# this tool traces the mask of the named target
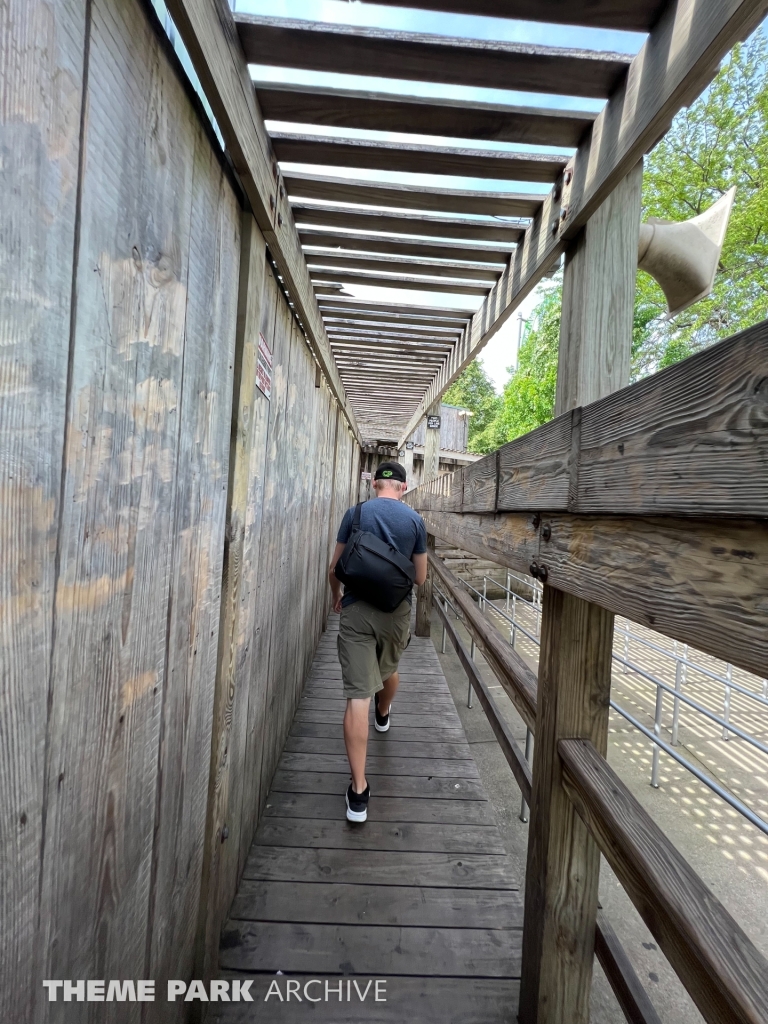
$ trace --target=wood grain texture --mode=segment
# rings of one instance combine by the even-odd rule
[[[480,800],[452,800],[382,796],[377,788],[377,799],[369,805],[369,821],[386,822],[414,822],[426,824],[452,824],[494,826],[495,822],[490,802]],[[288,817],[339,820],[338,779],[334,791],[325,795],[315,791],[290,794],[272,790],[265,808],[265,817]]]
[[[518,891],[492,892],[485,890],[430,888],[419,886],[350,885],[343,883],[297,883],[252,881],[243,879],[230,916],[234,920],[291,921],[326,924],[357,924],[399,926],[493,928],[502,929],[520,925],[522,918],[522,903]]]
[[[169,595],[173,576],[180,424],[192,411],[184,407],[184,373],[194,193],[195,149],[203,131],[140,6],[93,0],[76,286],[78,299],[72,346],[68,421],[59,424],[65,446],[47,768],[48,807],[41,879],[41,933],[37,942],[44,977],[143,977],[146,965],[163,694],[167,685]],[[117,1003],[103,1011],[104,1022],[118,1020]],[[145,147],[132,141],[147,136]]]
[[[390,93],[283,83],[254,81],[260,109],[267,120],[299,124],[405,133],[474,140],[500,141],[531,145],[547,145],[555,147],[575,147],[596,118],[592,112],[516,106],[506,104],[402,95]]]
[[[367,286],[371,285],[424,292],[447,293],[454,295],[486,295],[492,284],[490,280],[486,283],[468,281],[463,279],[453,280],[445,280],[441,277],[419,276],[411,276],[393,273],[389,275],[372,271],[312,269],[311,273],[313,285],[321,286],[330,282],[350,282]]]
[[[492,497],[495,453],[464,470],[465,511],[567,511],[591,514],[768,517],[768,494],[762,485],[768,452],[768,388],[764,371],[768,357],[768,322],[762,322],[644,380],[563,415],[499,449],[499,497],[495,506]],[[583,369],[587,393],[594,396],[596,383],[625,380],[629,366],[608,365],[607,351],[615,334],[612,320],[601,335],[596,326],[591,335],[604,338],[594,356],[602,368],[591,375]],[[431,502],[428,490],[409,493],[408,501],[418,508],[421,502]],[[581,370],[575,366],[572,386],[579,386]],[[565,385],[561,401],[573,403]]]
[[[570,1020],[577,1024],[588,1024],[600,860],[599,849],[575,811],[563,787],[557,744],[562,737],[587,737],[606,755],[612,659],[613,615],[599,607],[545,585],[543,601],[531,807],[531,817],[526,874],[523,959],[519,1016],[522,1024]]]
[[[387,851],[377,851],[374,859],[369,852],[318,848],[254,846],[250,853],[243,878],[268,880],[333,882],[355,884],[402,885],[404,877],[410,885],[489,890],[519,891],[519,883],[506,857],[485,855]]]
[[[391,77],[393,68],[397,68],[399,78],[411,81],[427,81],[486,88],[507,89],[512,81],[518,90],[559,93],[564,95],[608,97],[632,59],[630,55],[518,44],[500,41],[460,38],[241,14],[236,16],[236,24],[245,55],[249,63],[368,76]]]
[[[547,195],[540,214],[535,217],[506,272],[473,319],[471,332],[430,388],[400,438],[407,437],[425,408],[443,393],[510,316],[559,257],[572,244],[597,209],[668,128],[676,112],[695,98],[715,75],[720,60],[737,40],[743,39],[759,23],[766,10],[765,0],[680,0],[665,7],[628,72],[579,145],[572,164],[573,180]],[[567,216],[562,220],[560,210],[566,208]]]
[[[360,168],[449,175],[462,177],[520,181],[527,180],[550,184],[565,167],[566,158],[548,155],[511,153],[500,151],[425,145],[336,138],[285,132],[273,132],[270,137],[277,161],[349,168]]]
[[[344,252],[373,252],[441,259],[478,260],[507,263],[515,244],[503,241],[495,242],[453,241],[449,239],[430,239],[426,237],[389,237],[368,233],[364,230],[351,231],[340,227],[306,226],[300,229],[300,238],[304,247],[321,247],[339,249]],[[372,310],[386,308],[389,313],[409,317],[409,307],[397,302],[390,303],[387,308],[381,301],[377,305],[339,296],[340,302],[328,297],[320,297],[318,301],[322,312],[329,306],[339,307],[345,300],[352,307],[363,310]],[[453,311],[453,319],[462,320],[462,329],[471,317],[471,312]],[[431,319],[446,315],[439,309],[425,309],[423,313]],[[369,223],[369,232],[375,230],[375,225]]]
[[[483,509],[466,509],[470,511],[512,511],[567,510],[569,506],[569,491],[573,460],[578,458],[578,451],[573,451],[575,428],[573,414],[569,412],[552,420],[541,427],[501,447],[498,452],[498,495],[494,507]],[[479,474],[483,472],[477,463],[471,468]],[[490,460],[482,460],[487,463],[487,472],[491,467]]]
[[[285,967],[288,955],[295,965],[294,970],[314,975],[323,973],[366,974],[376,970],[383,976],[398,974],[423,976],[438,975],[470,978],[474,976],[515,978],[519,976],[520,932],[516,930],[411,928],[231,921],[222,933],[221,964],[226,969],[277,971]]]
[[[579,406],[585,406],[626,386],[629,382],[636,283],[643,166],[641,160],[607,197],[587,223],[582,233],[566,252],[555,402],[555,415],[561,415]]]
[[[353,229],[365,232],[380,231],[454,239],[469,239],[481,242],[502,242],[509,246],[517,242],[522,237],[523,229],[513,221],[508,222],[479,218],[464,218],[371,210],[361,207],[349,207],[295,202],[292,207],[301,233],[303,226],[338,227],[344,229]]]
[[[662,1024],[661,1019],[635,973],[633,966],[619,939],[602,910],[598,908],[596,919],[595,940],[595,953],[609,981],[627,1021],[631,1024]]]
[[[503,269],[503,265],[489,264],[466,261],[448,261],[440,262],[428,259],[387,255],[376,255],[332,254],[309,252],[305,250],[305,256],[309,264],[311,273],[317,273],[319,268],[330,268],[406,274],[420,274],[432,277],[446,277],[458,279],[492,282]]]
[[[242,728],[247,720],[249,666],[244,661],[243,641],[252,634],[247,619],[241,623],[239,615],[248,613],[240,592],[251,584],[244,557],[246,542],[254,542],[246,527],[246,519],[259,513],[261,473],[251,474],[256,446],[263,459],[265,437],[256,427],[260,422],[256,383],[258,336],[266,264],[264,242],[251,214],[242,216],[242,236],[238,282],[237,338],[233,361],[232,415],[227,440],[227,472],[226,543],[223,563],[215,690],[213,698],[207,796],[207,811],[197,957],[201,977],[209,976],[215,965],[218,931],[234,890],[238,873],[239,830],[242,818],[242,761],[245,756]],[[221,840],[222,830],[230,821],[234,841],[225,847]],[[250,500],[256,504],[249,510]]]
[[[283,177],[290,198],[313,199],[331,203],[348,202],[429,212],[522,217],[533,216],[537,211],[541,201],[535,194],[438,188],[392,183],[366,182],[349,178],[333,177],[286,170]]]
[[[331,356],[314,294],[301,250],[291,209],[279,180],[279,172],[239,41],[231,10],[226,0],[168,0],[167,6],[186,46],[251,205],[255,218],[301,317],[317,358],[335,396],[341,405],[352,430],[360,440],[356,422]]]
[[[508,1024],[510,1008],[517,1003],[518,983],[517,979],[487,978],[478,979],[426,978],[398,977],[396,984],[387,986],[385,1003],[382,989],[379,1003],[374,1002],[374,987],[368,989],[365,1001],[361,1003],[350,980],[345,978],[343,989],[344,1001],[338,1002],[338,976],[328,976],[330,999],[314,1005],[312,1017],[323,1024],[359,1024],[363,1012],[366,1024],[391,1024],[392,1020],[403,1021],[412,1016],[422,1024],[444,1024],[453,1014],[464,1024]],[[252,1024],[254,1007],[247,1003],[216,1003],[209,1007],[209,1019],[224,1024]],[[306,1019],[307,1007],[293,999],[289,1002],[278,1002],[273,990],[268,1006],[271,1024],[298,1024]],[[273,979],[267,975],[250,975],[239,972],[223,972],[223,977],[253,980],[251,991],[254,1003],[264,1003]],[[372,977],[357,978],[360,992],[364,994]],[[350,981],[350,1002],[346,1001],[346,981]],[[316,998],[317,988],[310,987],[309,996]],[[286,987],[284,982],[282,995],[285,1001]],[[296,978],[303,985],[303,975]]]
[[[3,505],[0,528],[0,747],[3,751],[0,778],[0,863],[0,1018],[26,1020],[26,996],[40,988],[36,966],[40,862],[45,816],[45,767],[50,663],[53,643],[57,537],[59,530],[63,437],[65,420],[78,192],[86,28],[86,3],[52,6],[40,0],[15,0],[4,7],[0,28],[0,143],[2,150],[0,228],[5,256],[0,267],[3,313],[0,323],[0,495]]]
[[[591,744],[581,739],[561,740],[558,749],[562,760],[564,785],[576,809],[704,1017],[710,1024],[757,1024],[768,1018],[768,998],[764,979],[768,976],[768,963],[752,943]]]
[[[657,0],[596,0],[587,4],[575,5],[567,0],[549,0],[545,7],[535,0],[419,0],[423,9],[501,18],[509,18],[620,29],[631,31],[647,32],[654,24],[663,7]],[[381,5],[398,6],[398,0],[377,0]]]
[[[176,480],[174,561],[171,580],[166,679],[163,699],[151,901],[150,976],[163,985],[166,979],[193,977],[198,912],[202,876],[222,578],[221,552],[225,534],[233,370],[237,305],[237,276],[240,242],[240,212],[234,192],[205,133],[198,131],[194,159],[183,378],[179,430],[181,440]],[[148,1008],[147,1021],[169,1021],[169,1010],[156,1003]]]

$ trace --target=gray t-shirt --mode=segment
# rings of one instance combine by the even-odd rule
[[[397,549],[404,556],[409,559],[415,554],[422,554],[426,552],[426,528],[422,517],[409,506],[398,500],[378,497],[362,503],[360,520],[360,529],[374,534]],[[344,515],[336,540],[341,543],[346,543],[351,533],[355,509],[354,505]],[[358,600],[352,593],[345,593],[341,605],[346,606]]]

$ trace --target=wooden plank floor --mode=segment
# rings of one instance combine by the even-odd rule
[[[339,618],[332,616],[318,649],[220,945],[221,978],[252,979],[253,1003],[211,1003],[208,1020],[220,1022],[268,1021],[275,1024],[303,1021],[352,1022],[491,1024],[516,1021],[523,901],[431,640],[414,637],[401,662],[401,681],[388,734],[378,734],[371,725],[367,774],[372,794],[367,822],[359,826],[346,822],[344,796],[349,779],[341,726],[344,704],[336,646]],[[306,1000],[303,986],[313,978],[320,981],[306,990],[319,1003]],[[384,979],[375,1002],[375,988],[368,980]]]

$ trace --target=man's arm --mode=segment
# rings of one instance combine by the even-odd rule
[[[427,575],[427,570],[428,566],[426,553],[420,554],[412,554],[412,561],[415,567],[415,583],[420,586],[425,582]]]
[[[336,577],[334,573],[335,566],[345,547],[345,543],[337,542],[334,551],[330,565],[328,577],[333,597],[333,610],[337,613],[341,611],[342,589],[342,584]]]

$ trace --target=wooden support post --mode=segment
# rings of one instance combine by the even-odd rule
[[[417,603],[415,632],[418,637],[429,637],[431,633],[431,618],[433,583],[433,571],[429,567],[425,583],[417,588]],[[427,540],[428,553],[434,555],[435,543],[435,536],[428,533]]]
[[[406,443],[405,453],[403,461],[406,474],[406,479],[409,489],[413,484],[413,476],[414,454],[413,447],[408,448]]]
[[[606,755],[614,615],[597,605],[544,586],[531,815],[527,865],[519,1021],[523,1024],[588,1024],[600,860],[598,849],[563,789],[557,743],[564,738],[588,738],[602,755]],[[594,215],[566,258],[556,404],[556,415],[595,400],[628,384],[640,214],[641,163],[622,182]],[[546,566],[546,542],[542,541],[540,563]]]
[[[440,428],[429,427],[429,420],[431,416],[440,416],[441,402],[438,398],[427,411],[425,426],[425,442],[423,483],[427,483],[439,476]],[[428,569],[427,580],[417,589],[416,635],[422,637],[429,637],[431,630],[432,593],[433,587],[432,570]],[[428,534],[428,550],[434,554],[435,537]]]

